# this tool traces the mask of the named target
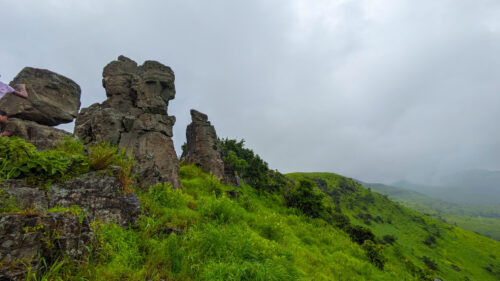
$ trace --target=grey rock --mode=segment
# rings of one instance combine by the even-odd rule
[[[215,129],[208,120],[208,116],[193,109],[191,111],[192,123],[187,126],[186,135],[187,140],[186,149],[182,158],[186,163],[200,166],[204,171],[213,173],[211,174],[220,179],[224,179],[224,163],[221,157],[221,150]]]
[[[10,116],[26,120],[34,121],[40,124],[51,126],[72,122],[77,115],[80,107],[80,100],[81,90],[78,84],[68,78],[48,70],[28,67],[25,67],[14,79],[10,84],[12,87],[16,84],[25,84],[29,95],[28,99],[24,99],[11,94],[6,96],[0,100],[0,109],[4,110]]]
[[[36,271],[39,262],[38,257],[42,257],[49,259],[62,256],[67,256],[71,258],[78,259],[88,254],[88,248],[94,240],[94,236],[89,225],[88,220],[80,218],[69,213],[52,213],[45,215],[5,214],[0,214],[0,280],[22,280],[28,269],[27,265],[32,266],[32,271]]]
[[[140,183],[144,186],[152,185],[163,182],[168,182],[175,188],[180,188],[180,182],[178,177],[179,163],[172,140],[172,128],[175,123],[175,117],[167,114],[168,102],[175,97],[174,73],[169,67],[154,61],[146,61],[143,65],[139,66],[132,60],[121,55],[117,60],[109,63],[103,70],[103,85],[106,91],[107,99],[101,104],[95,104],[82,110],[75,121],[75,135],[89,144],[105,141],[118,146],[132,151],[136,162],[133,172],[137,175]]]
[[[80,206],[90,221],[114,222],[119,225],[126,226],[130,224],[134,224],[140,212],[140,204],[136,194],[123,194],[121,185],[115,176],[99,175],[99,172],[92,172],[82,176],[60,183],[52,184],[48,192],[48,208],[59,207],[63,207],[68,208],[74,205]]]
[[[17,118],[9,118],[9,122],[16,123],[16,129],[13,133],[13,136],[17,136],[22,138],[31,143],[37,147],[37,149],[47,149],[54,148],[58,143],[62,139],[67,136],[71,136],[71,134],[63,130],[58,129],[48,126],[39,124],[33,121],[26,120],[22,120]]]
[[[0,183],[0,188],[8,195],[15,199],[18,207],[23,210],[26,209],[32,209],[40,213],[44,213],[48,207],[48,200],[46,196],[45,197],[45,192],[39,189],[32,186],[27,185],[23,179],[17,179],[13,180],[5,180]]]

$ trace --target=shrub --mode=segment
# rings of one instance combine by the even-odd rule
[[[394,244],[397,239],[394,235],[384,235],[382,238],[383,243],[386,244],[390,244],[390,245]]]
[[[244,148],[244,141],[243,139],[239,141],[226,138],[221,140],[220,141],[222,150],[227,154],[223,159],[225,163],[237,172],[250,185],[258,189],[269,189],[269,177],[267,174],[268,170],[268,164],[264,161],[250,149]]]
[[[337,227],[344,230],[346,229],[350,226],[350,222],[349,217],[341,213],[338,212],[334,212],[332,216],[332,223]]]
[[[364,249],[367,256],[370,260],[370,262],[376,266],[380,269],[383,270],[384,266],[386,260],[382,253],[383,249],[383,247],[384,246],[375,244],[374,242],[370,240],[366,240],[363,244],[363,249]]]
[[[422,256],[421,259],[427,267],[428,268],[432,270],[438,270],[438,266],[436,262],[430,258],[426,256]]]
[[[323,202],[325,195],[318,190],[313,189],[316,187],[314,182],[310,180],[306,179],[300,179],[299,184],[286,198],[288,207],[294,207],[302,211],[305,215],[316,218],[326,217],[326,208]]]
[[[26,178],[31,181],[44,185],[50,184],[52,181],[63,180],[89,171],[88,159],[81,154],[67,152],[59,150],[50,150],[38,151],[35,146],[22,140],[24,139],[14,137],[8,138],[0,138],[0,179],[19,178]]]
[[[432,235],[428,235],[425,240],[422,241],[422,243],[430,247],[431,247],[437,243],[436,238]]]
[[[132,169],[135,162],[131,152],[127,152],[127,150],[123,149],[119,149],[118,147],[110,145],[109,143],[101,142],[103,143],[98,143],[89,147],[89,156],[91,167],[96,170],[103,170],[107,168],[112,165],[120,167],[117,176],[117,177],[121,184],[123,189],[123,193],[128,193],[132,192],[131,182],[133,182]]]
[[[58,150],[73,154],[83,154],[84,152],[84,144],[78,139],[73,137],[67,136],[66,136],[59,141],[56,146],[56,150]]]
[[[367,240],[375,241],[375,236],[371,231],[371,230],[362,226],[349,226],[346,230],[346,231],[349,235],[350,236],[352,241],[361,245]]]

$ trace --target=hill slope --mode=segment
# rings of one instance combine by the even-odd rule
[[[112,222],[104,223],[97,217],[89,218],[79,205],[69,208],[55,207],[62,217],[74,216],[76,223],[89,225],[95,238],[85,242],[86,255],[72,257],[59,253],[58,248],[65,245],[64,230],[52,232],[37,224],[16,231],[22,235],[43,234],[30,239],[38,239],[47,251],[44,256],[39,256],[37,269],[21,260],[2,264],[12,269],[28,268],[25,280],[327,280],[447,280],[500,280],[500,242],[443,223],[402,206],[361,186],[353,180],[334,174],[325,173],[291,174],[288,178],[276,171],[269,170],[266,163],[251,151],[243,148],[243,142],[224,141],[223,146],[231,152],[225,160],[233,167],[247,184],[238,187],[227,185],[194,165],[182,165],[179,173],[182,189],[174,189],[167,182],[146,188],[123,184],[118,193],[129,193],[140,202],[140,212],[136,221],[124,228]],[[76,163],[65,161],[60,168],[69,177],[89,168],[87,163],[101,163],[103,153],[83,155],[83,145],[72,142],[70,148],[79,147],[78,152],[71,153],[65,150],[33,151],[28,158],[7,157],[11,164],[2,167],[32,167],[35,160],[40,165],[59,163],[62,156],[82,161]],[[14,200],[0,189],[0,221],[13,216],[22,216],[28,219],[46,216],[16,204]],[[120,169],[130,168],[124,154],[105,144],[103,151],[122,165]],[[27,154],[17,145],[24,145],[21,139],[2,139],[14,141],[3,147],[22,155]],[[7,169],[0,179],[5,180],[12,176],[24,177]],[[109,164],[99,170],[105,176],[114,168]],[[22,169],[29,175],[40,177],[38,170]],[[9,237],[9,229],[2,227],[1,231]],[[72,214],[71,208],[78,209],[79,213]]]
[[[486,236],[500,241],[500,207],[494,206],[479,206],[463,205],[455,203],[451,203],[437,199],[431,197],[411,190],[382,184],[362,183],[362,185],[379,193],[386,195],[391,199],[419,212],[432,216],[447,223],[456,225],[463,228]]]
[[[350,218],[353,223],[364,225],[381,238],[391,235],[396,241],[393,246],[386,247],[385,253],[392,268],[405,269],[412,268],[408,264],[434,268],[438,278],[445,280],[500,280],[499,263],[500,243],[457,227],[448,225],[400,205],[359,185],[353,180],[332,173],[295,173],[287,175],[293,179],[308,178],[317,182],[320,189],[329,195],[340,205],[343,212]]]
[[[441,177],[439,186],[431,185],[415,184],[403,181],[395,183],[394,185],[422,193],[449,202],[467,205],[488,205],[500,207],[500,171],[478,170],[468,170]]]

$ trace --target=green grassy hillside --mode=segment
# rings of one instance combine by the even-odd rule
[[[332,198],[323,197],[324,204],[332,207],[348,216],[352,224],[365,226],[375,234],[376,250],[384,260],[383,270],[374,263],[365,242],[362,246],[352,240],[352,236],[336,224],[321,218],[311,218],[298,208],[287,207],[287,200],[278,192],[267,192],[245,185],[239,188],[225,185],[193,166],[183,166],[181,170],[182,190],[173,190],[167,185],[158,185],[138,194],[142,202],[143,214],[137,227],[126,230],[113,225],[95,225],[100,244],[95,257],[84,263],[64,262],[68,264],[44,275],[61,280],[422,280],[436,278],[444,280],[500,280],[500,243],[464,230],[440,222],[409,209],[358,185],[353,181],[338,175],[322,173],[294,174],[288,176],[297,183],[304,177],[316,181],[321,189]],[[180,230],[178,234],[166,234],[173,228]]]
[[[405,264],[408,260],[415,265],[434,268],[435,275],[444,280],[500,280],[499,264],[500,243],[493,240],[462,229],[457,227],[446,224],[400,205],[383,196],[363,187],[352,180],[335,174],[325,173],[296,173],[287,175],[293,179],[308,178],[317,182],[319,187],[339,204],[343,213],[349,217],[353,223],[363,225],[372,230],[380,240],[389,235],[395,239],[395,244],[387,246],[384,250],[387,258],[394,268],[409,268]]]
[[[435,280],[500,280],[500,242],[446,224],[407,208],[361,186],[351,179],[328,173],[297,173],[286,176],[267,168],[267,164],[250,150],[243,148],[243,141],[224,140],[222,146],[231,152],[225,160],[248,183],[238,187],[227,185],[193,165],[182,165],[179,173],[183,189],[173,190],[169,184],[159,184],[142,190],[129,184],[122,192],[136,192],[141,204],[141,214],[136,224],[124,229],[112,223],[105,224],[95,220],[92,225],[97,241],[88,245],[89,255],[81,261],[59,256],[53,261],[42,260],[38,271],[28,273],[25,280],[288,280]],[[17,170],[30,172],[26,176],[40,176],[39,171],[20,169],[34,161],[42,167],[53,160],[71,158],[74,162],[62,161],[56,172],[75,174],[88,170],[88,165],[75,165],[79,163],[101,163],[103,152],[118,153],[117,161],[123,158],[124,154],[106,145],[99,145],[91,149],[90,155],[83,155],[82,147],[75,144],[78,149],[54,151],[32,152],[36,157],[20,162],[13,158],[1,158],[13,163],[0,178],[14,176],[24,177],[22,173],[14,174]],[[0,196],[0,206],[4,212],[20,211],[8,205],[11,201]],[[4,146],[11,151],[24,143],[21,139]],[[43,183],[55,178],[42,178]]]
[[[382,184],[362,183],[362,185],[379,193],[386,195],[391,199],[419,212],[432,216],[440,220],[500,241],[500,207],[496,206],[478,206],[464,205],[448,202],[438,199],[413,191],[397,187]]]

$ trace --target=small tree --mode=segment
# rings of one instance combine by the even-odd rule
[[[318,218],[324,216],[326,213],[326,209],[323,202],[325,195],[315,190],[315,184],[313,181],[306,179],[301,179],[298,186],[287,196],[287,205],[290,207],[294,207],[301,210],[305,214],[311,217]]]

